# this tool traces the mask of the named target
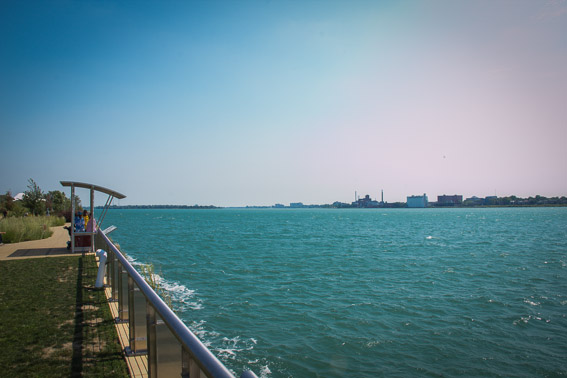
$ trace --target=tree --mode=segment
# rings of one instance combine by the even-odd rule
[[[512,201],[511,197],[501,197],[503,198],[499,198],[499,205],[502,205],[507,206],[511,204],[512,202]]]
[[[66,197],[65,193],[60,191],[56,190],[54,191],[50,191],[45,195],[46,201],[46,207],[53,213],[57,215],[63,214],[66,210],[70,211],[71,205],[71,201]]]
[[[7,191],[5,195],[0,195],[0,214],[1,214],[5,217],[7,216],[8,212],[9,212],[13,211],[14,205],[14,199],[12,196],[10,191]]]
[[[75,195],[75,211],[82,211],[83,209],[82,205],[81,200],[78,195]]]
[[[23,204],[32,214],[36,215],[40,215],[44,213],[44,194],[34,180],[30,178],[28,182],[28,190],[24,192],[24,195],[22,200]]]

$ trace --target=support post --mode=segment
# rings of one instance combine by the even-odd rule
[[[111,274],[110,272],[111,301],[115,302],[118,301],[119,291],[119,284],[118,280],[119,274],[118,263],[116,255],[111,250],[110,254]]]
[[[75,212],[76,211],[75,206],[75,189],[74,185],[71,185],[71,252],[75,254],[75,228],[74,224]]]
[[[94,232],[96,231],[95,227],[94,216],[94,187],[93,185],[90,189],[90,215],[89,219],[92,223],[93,227],[92,227],[91,231]],[[90,235],[91,243],[90,252],[96,251],[95,250],[94,235]],[[85,225],[85,229],[87,227],[86,223]]]
[[[146,308],[146,299],[143,294],[137,286],[132,277],[128,275],[128,296],[129,318],[129,337],[130,341],[129,354],[143,354],[147,353]]]
[[[156,333],[157,323],[156,312],[152,305],[148,302],[146,307],[147,327],[147,345],[148,355],[147,353],[148,361],[148,378],[154,378],[158,377],[157,356],[157,331]]]
[[[129,319],[129,311],[128,307],[129,303],[128,284],[128,274],[124,267],[123,267],[121,263],[118,263],[118,300],[118,318],[115,320],[118,322],[127,322]]]
[[[189,378],[190,376],[190,362],[191,358],[189,352],[183,347],[181,348],[182,358],[182,368],[181,377],[184,378]]]

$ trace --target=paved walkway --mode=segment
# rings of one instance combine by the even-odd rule
[[[63,226],[59,226],[50,228],[53,232],[52,236],[45,239],[15,243],[6,243],[0,246],[0,260],[34,258],[53,257],[65,255],[72,255],[69,250],[66,249],[67,243],[70,239],[68,232]],[[78,256],[81,256],[81,253],[74,253]],[[65,225],[70,225],[69,223]]]

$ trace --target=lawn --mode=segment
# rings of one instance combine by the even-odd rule
[[[0,341],[0,375],[10,377],[30,376],[35,377],[92,376],[128,377],[128,373],[109,308],[103,291],[94,289],[97,268],[94,256],[76,257],[69,257],[0,261]]]

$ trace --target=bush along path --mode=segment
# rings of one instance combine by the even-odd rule
[[[0,370],[3,376],[38,376],[45,377],[78,376],[96,377],[101,376],[128,377],[128,373],[109,308],[103,291],[94,289],[97,272],[96,257],[89,255],[84,257],[69,257],[0,261],[0,276],[3,280],[0,290],[0,344],[2,348],[0,355]]]
[[[0,232],[4,232],[3,237],[3,243],[17,243],[25,241],[45,239],[51,236],[53,234],[49,227],[62,226],[65,224],[65,218],[52,216],[53,217],[43,216],[30,216],[28,217],[12,217],[0,219]]]

